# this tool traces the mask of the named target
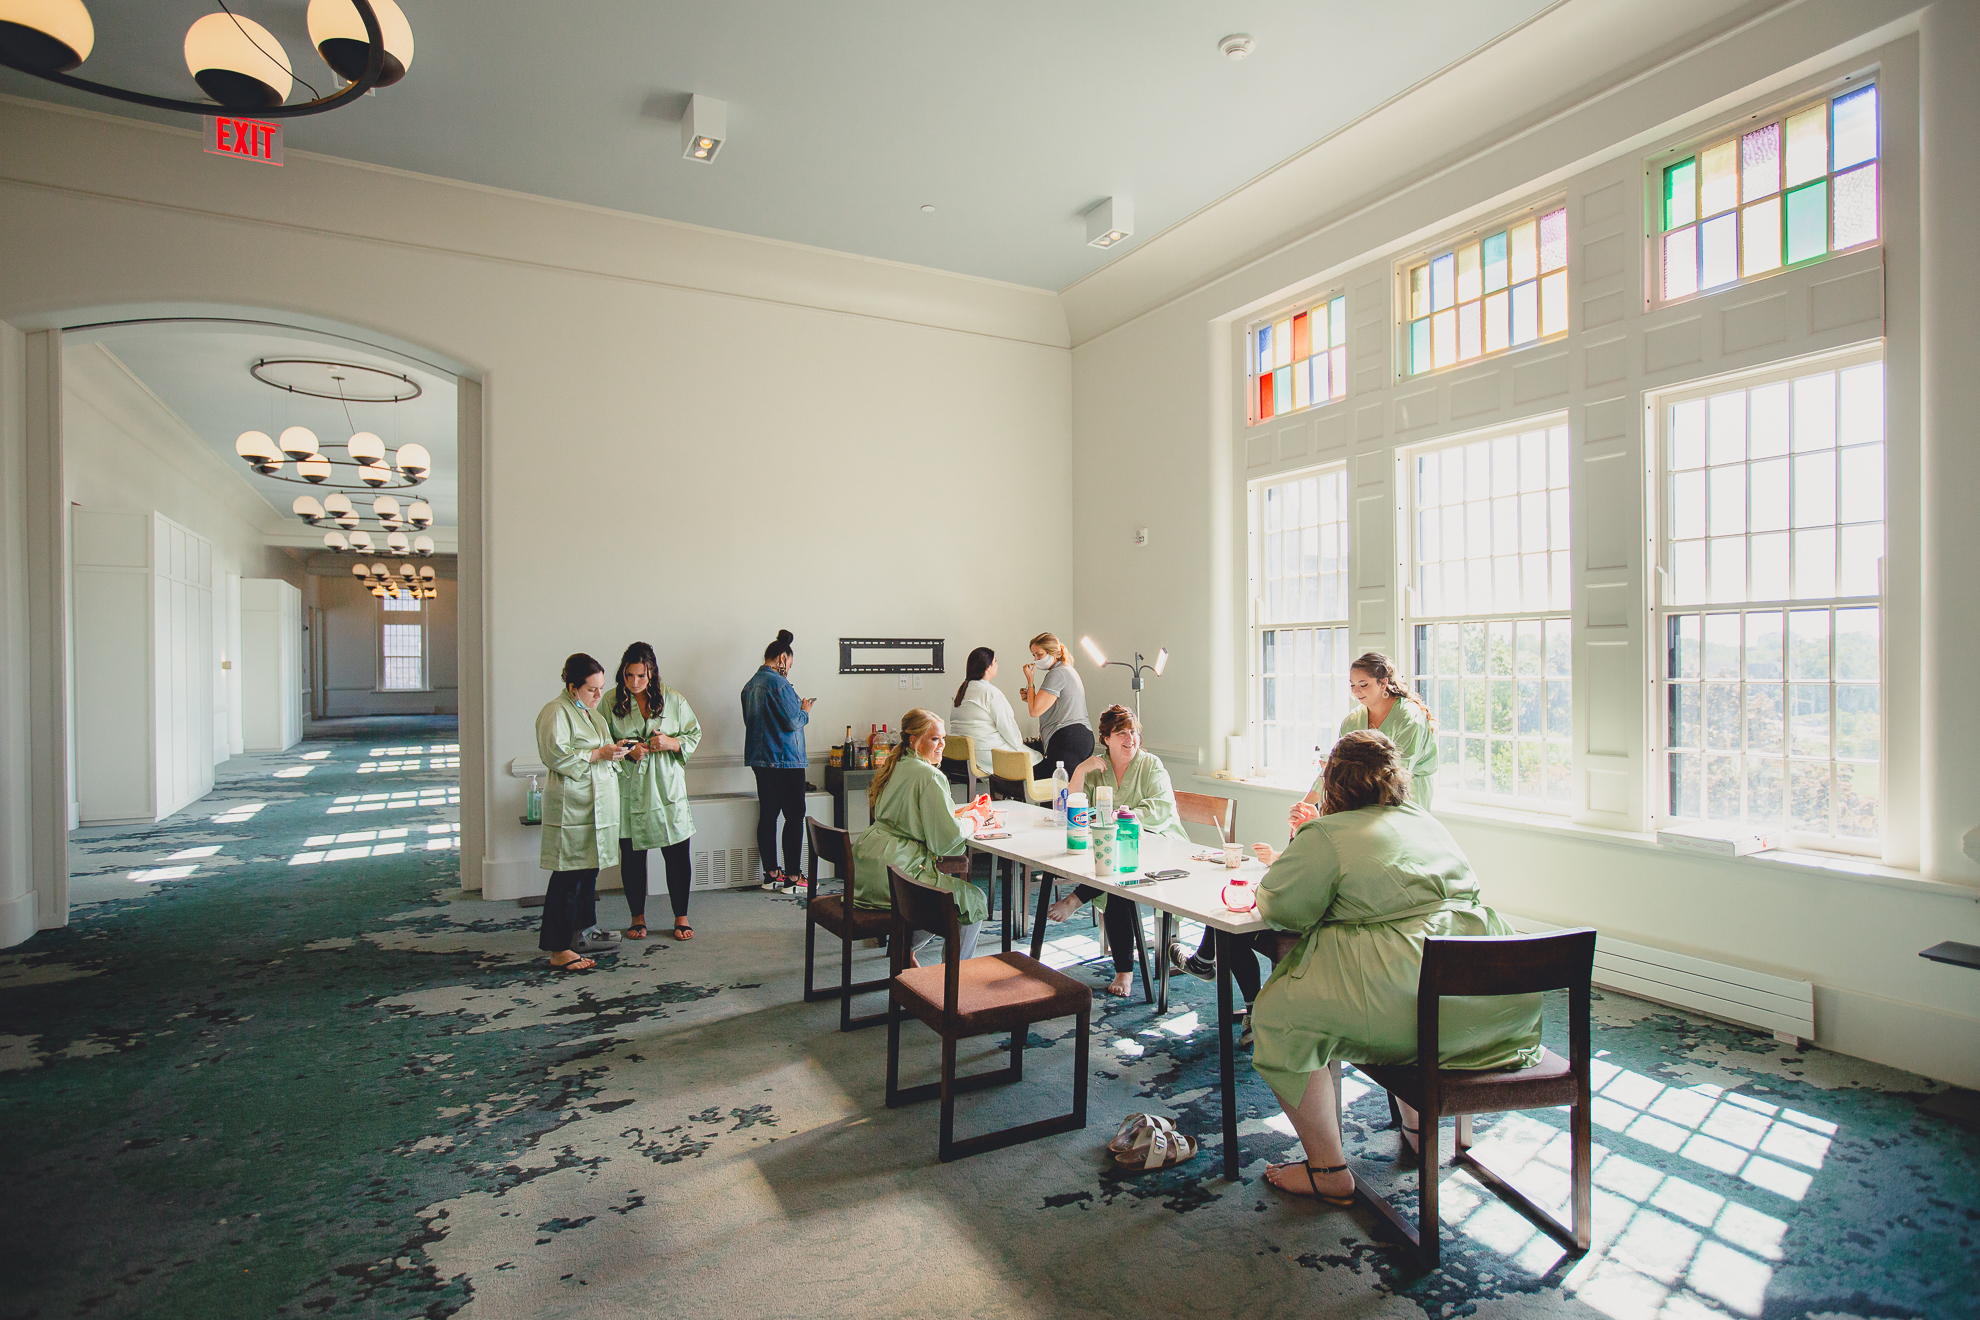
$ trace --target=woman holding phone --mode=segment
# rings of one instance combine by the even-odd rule
[[[755,776],[759,803],[758,845],[764,890],[780,891],[803,884],[802,845],[807,758],[804,730],[816,699],[801,699],[788,679],[794,664],[793,633],[782,629],[764,651],[763,663],[742,690],[741,700],[745,731],[745,760]],[[781,816],[782,866],[778,865],[778,821]]]
[[[648,643],[635,642],[624,652],[614,685],[599,707],[614,740],[632,740],[626,759],[619,764],[621,816],[618,846],[623,885],[631,920],[623,935],[630,939],[645,939],[649,850],[660,850],[674,923],[672,937],[683,942],[694,937],[687,916],[691,879],[690,846],[694,827],[687,800],[685,765],[702,740],[698,721],[683,695],[660,680],[655,652]]]
[[[617,944],[595,931],[597,870],[616,854],[620,816],[617,763],[627,754],[596,709],[604,693],[603,666],[584,652],[568,656],[562,671],[564,690],[538,713],[535,730],[539,755],[549,774],[543,797],[541,865],[552,872],[541,916],[538,947],[549,954],[551,966],[560,971],[589,971],[597,964],[583,953],[615,948]]]

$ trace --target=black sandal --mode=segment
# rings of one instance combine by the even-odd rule
[[[1274,1182],[1269,1177],[1265,1180],[1277,1190],[1302,1199],[1315,1199],[1328,1204],[1344,1208],[1352,1206],[1354,1197],[1352,1193],[1344,1197],[1331,1195],[1321,1192],[1317,1184],[1316,1173],[1330,1174],[1347,1171],[1347,1164],[1318,1168],[1303,1160],[1299,1166],[1307,1172],[1311,1192],[1302,1192]],[[1283,1165],[1272,1165],[1267,1168],[1267,1175],[1273,1170],[1294,1167],[1290,1163]]]
[[[1394,1095],[1390,1093],[1388,1100],[1393,1125],[1400,1135],[1403,1151],[1411,1158],[1417,1157],[1420,1150],[1419,1129],[1405,1125],[1402,1120],[1399,1105]]]

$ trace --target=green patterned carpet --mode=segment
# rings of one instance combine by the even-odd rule
[[[397,720],[355,725],[281,755],[234,758],[211,796],[162,826],[76,834],[74,921],[0,957],[0,1314],[9,1317],[529,1316],[912,1317],[1288,1316],[1943,1317],[1980,1315],[1980,1137],[1917,1112],[1935,1083],[1606,994],[1597,1002],[1597,1249],[1575,1261],[1458,1172],[1444,1179],[1445,1268],[1418,1277],[1363,1215],[1290,1202],[1262,1184],[1262,1168],[1295,1148],[1269,1093],[1241,1061],[1244,1181],[1220,1178],[1211,986],[1184,979],[1166,1016],[1136,1001],[1108,1007],[1094,1025],[1090,1129],[943,1167],[934,1159],[936,1108],[884,1109],[884,1031],[839,1035],[832,1003],[800,1003],[802,908],[752,891],[696,895],[697,941],[632,944],[589,977],[548,973],[535,949],[534,914],[458,890],[451,721]],[[1036,1033],[1025,1083],[964,1100],[963,1131],[1062,1109],[1071,1052],[1057,1025]],[[1193,1163],[1152,1176],[1119,1175],[1100,1152],[1121,1116],[1139,1108],[1173,1115],[1207,1147]],[[1564,1112],[1485,1124],[1487,1150],[1529,1187],[1565,1192]],[[1397,1183],[1385,1104],[1350,1074],[1350,1145],[1362,1177]],[[1055,961],[1092,957],[1094,932],[1083,917],[1055,929]],[[910,1068],[932,1075],[933,1037],[910,1027]],[[616,893],[602,902],[608,923],[625,919]]]

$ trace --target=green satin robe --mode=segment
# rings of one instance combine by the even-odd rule
[[[1298,1104],[1309,1075],[1336,1060],[1359,1064],[1412,1063],[1416,1058],[1417,983],[1426,937],[1509,935],[1517,932],[1481,901],[1471,865],[1445,827],[1422,806],[1406,802],[1320,817],[1302,827],[1259,885],[1258,910],[1276,928],[1303,933],[1258,995],[1252,1009],[1255,1068],[1288,1106]],[[1529,1066],[1540,1056],[1540,995],[1444,999],[1440,1016],[1440,1062],[1451,1069],[1492,1069]]]
[[[1089,805],[1093,802],[1095,789],[1103,785],[1112,788],[1114,808],[1132,810],[1145,834],[1160,834],[1188,841],[1188,835],[1180,817],[1169,774],[1160,759],[1147,751],[1138,751],[1130,762],[1125,775],[1117,778],[1111,760],[1103,746],[1099,753],[1105,762],[1101,769],[1089,772],[1080,787],[1087,794]]]
[[[694,828],[686,790],[685,764],[697,748],[702,735],[694,712],[679,691],[661,684],[662,708],[657,717],[642,717],[636,698],[629,700],[625,717],[614,714],[619,694],[617,688],[608,690],[598,706],[613,739],[633,737],[644,741],[656,732],[681,740],[680,750],[651,753],[636,761],[629,758],[618,763],[620,806],[620,837],[639,850],[672,846],[693,837]]]
[[[1439,756],[1435,732],[1422,710],[1406,697],[1397,700],[1377,730],[1396,744],[1412,776],[1411,793],[1413,801],[1427,809],[1432,806],[1435,777],[1439,767]],[[1339,726],[1339,735],[1368,728],[1368,711],[1358,700]],[[1323,774],[1315,779],[1311,792],[1324,798]]]
[[[543,834],[539,864],[551,872],[618,865],[617,843],[620,816],[618,767],[612,761],[591,762],[591,752],[614,741],[602,716],[578,703],[567,689],[540,711],[535,728],[539,757],[549,771],[543,793]]]
[[[940,769],[910,752],[904,753],[873,807],[874,824],[860,835],[853,848],[855,906],[890,910],[892,903],[887,867],[896,865],[911,878],[947,890],[956,896],[962,924],[985,920],[988,902],[983,890],[962,878],[937,871],[937,859],[963,855],[968,836],[955,816],[950,784]]]

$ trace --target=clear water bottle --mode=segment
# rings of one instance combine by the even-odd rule
[[[1058,761],[1053,777],[1054,792],[1053,800],[1056,825],[1060,828],[1065,828],[1067,821],[1067,808],[1069,789],[1069,775],[1062,761]]]

